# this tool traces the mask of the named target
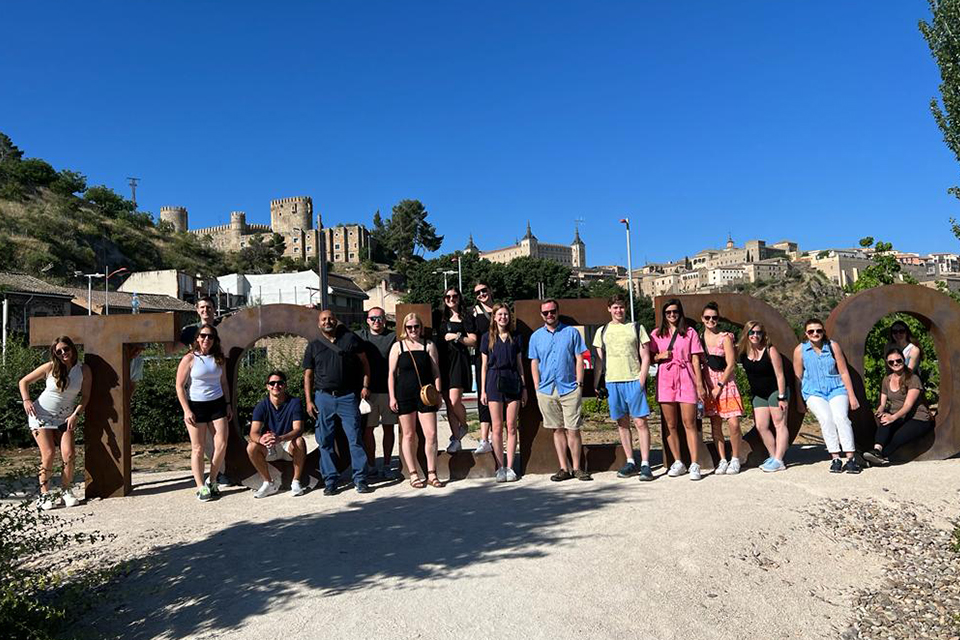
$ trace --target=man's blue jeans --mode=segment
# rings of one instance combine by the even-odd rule
[[[356,393],[351,393],[340,396],[336,396],[316,390],[315,395],[315,403],[318,412],[316,437],[320,450],[320,470],[325,486],[335,486],[339,478],[336,462],[336,455],[334,447],[335,431],[338,422],[341,424],[348,441],[349,445],[354,482],[365,480],[365,469],[367,462],[367,456],[362,444],[360,424],[359,399]]]

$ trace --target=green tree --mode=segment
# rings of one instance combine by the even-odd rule
[[[930,109],[943,136],[944,142],[960,163],[960,63],[960,0],[928,0],[932,15],[930,22],[920,21],[919,28],[940,70],[941,82],[939,86],[940,100],[935,97],[931,98]],[[960,187],[954,186],[947,191],[960,199]]]
[[[6,134],[0,132],[0,162],[17,161],[21,160],[23,153]]]
[[[386,242],[386,247],[396,255],[395,267],[398,263],[404,270],[412,264],[414,256],[420,256],[424,250],[435,251],[439,249],[443,240],[443,236],[438,236],[435,227],[426,220],[428,213],[422,203],[418,200],[403,199],[392,208],[391,218],[385,225],[381,222]],[[376,215],[374,221],[374,232],[378,232]]]
[[[901,282],[916,284],[916,279],[906,274],[901,274],[902,266],[893,252],[893,247],[891,243],[876,241],[871,237],[867,237],[860,240],[861,246],[866,247],[873,246],[874,250],[872,259],[873,264],[864,269],[855,283],[850,287],[851,291],[855,292],[879,286]]]
[[[268,237],[264,234],[255,235],[248,241],[247,245],[234,255],[234,267],[239,273],[261,274],[273,272],[275,264],[282,259],[285,248],[285,242],[282,235],[274,233]]]
[[[118,218],[126,214],[134,212],[136,208],[132,201],[127,200],[105,185],[98,185],[87,189],[84,194],[84,198],[95,207],[100,214],[109,218]]]

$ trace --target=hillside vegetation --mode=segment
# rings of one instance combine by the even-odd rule
[[[150,213],[137,210],[133,203],[104,186],[87,187],[85,176],[70,170],[58,171],[41,159],[26,158],[7,136],[0,132],[0,248],[0,269],[22,271],[50,279],[65,281],[73,280],[76,272],[102,271],[105,266],[125,266],[132,270],[175,268],[191,273],[209,275],[222,273],[226,257],[193,234],[175,233],[165,224],[158,224]]]
[[[733,285],[724,291],[748,294],[766,302],[779,311],[799,335],[803,324],[808,318],[817,318],[825,320],[844,296],[843,291],[823,274],[814,270],[801,268],[792,270],[782,279]]]

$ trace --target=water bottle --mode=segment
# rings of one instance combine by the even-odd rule
[[[701,421],[704,417],[705,408],[704,410],[704,404],[702,400],[698,400],[697,405],[697,419]]]

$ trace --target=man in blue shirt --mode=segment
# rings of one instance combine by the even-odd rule
[[[261,487],[254,494],[254,498],[262,498],[277,493],[280,483],[272,480],[267,463],[277,460],[287,460],[293,462],[294,476],[291,485],[291,495],[298,496],[304,494],[300,481],[306,455],[306,444],[302,435],[303,414],[300,399],[286,394],[287,378],[283,371],[273,371],[268,375],[266,385],[268,397],[260,401],[254,408],[247,452],[251,461],[263,480]]]
[[[580,432],[583,370],[583,354],[587,349],[579,330],[559,322],[559,306],[556,300],[550,299],[541,302],[540,311],[545,324],[531,335],[528,355],[531,360],[531,371],[544,428],[553,429],[553,439],[561,469],[551,477],[551,481],[564,481],[575,477],[580,480],[592,480],[590,474],[580,468],[582,445]],[[572,461],[572,474],[568,467],[568,450]]]

